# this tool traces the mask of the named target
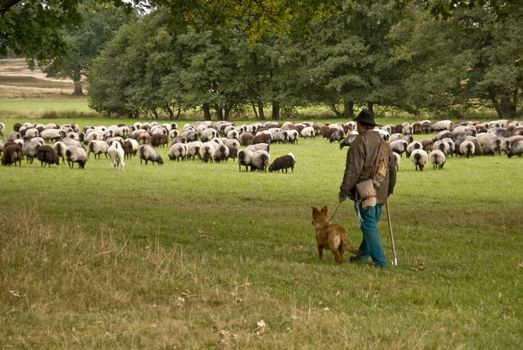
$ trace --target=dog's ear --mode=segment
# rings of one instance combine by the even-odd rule
[[[326,214],[328,210],[327,207],[328,206],[323,206],[323,209],[322,207],[321,212]]]
[[[315,207],[311,207],[312,209],[313,214],[318,212],[319,210]]]

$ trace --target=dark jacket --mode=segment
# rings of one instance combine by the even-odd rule
[[[354,201],[356,197],[356,184],[371,178],[371,174],[374,168],[378,156],[379,148],[382,139],[380,133],[370,130],[359,135],[351,145],[347,154],[346,167],[340,190],[340,194],[344,196],[348,196]],[[377,191],[377,204],[386,204],[388,195],[392,194],[396,181],[396,169],[394,165],[394,159],[389,146],[389,171],[384,181]]]

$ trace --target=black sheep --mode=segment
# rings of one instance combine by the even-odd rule
[[[49,167],[53,164],[59,165],[59,158],[57,152],[51,147],[47,145],[43,145],[43,146],[38,147],[36,156],[39,161],[40,159],[41,165],[42,166],[44,166],[44,163],[48,163]]]
[[[286,174],[288,172],[288,168],[291,168],[292,173],[295,165],[295,159],[293,154],[289,152],[289,155],[282,156],[275,159],[271,165],[269,167],[269,172],[284,170],[285,170]]]
[[[21,146],[15,143],[6,143],[4,150],[3,156],[1,161],[2,165],[6,166],[14,164],[16,167],[16,165],[21,166],[21,162],[23,158],[23,154]]]

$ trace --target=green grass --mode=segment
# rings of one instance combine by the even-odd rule
[[[3,118],[10,117],[18,117],[22,116],[28,118],[38,118],[45,113],[54,112],[66,113],[93,112],[88,106],[86,98],[80,98],[66,97],[58,98],[40,98],[0,99],[0,112]]]
[[[271,158],[293,151],[297,159],[295,174],[239,173],[237,163],[205,164],[198,161],[169,162],[162,166],[141,165],[138,159],[127,160],[125,171],[115,173],[107,159],[89,160],[84,170],[23,164],[21,168],[0,167],[0,242],[1,274],[0,291],[0,348],[90,349],[95,348],[315,348],[352,348],[517,349],[523,341],[522,231],[523,219],[522,159],[501,157],[450,158],[444,170],[419,172],[403,157],[395,193],[390,202],[399,266],[380,271],[369,266],[348,264],[337,265],[329,252],[318,262],[311,220],[311,206],[328,205],[332,211],[336,205],[346,152],[320,138],[300,141],[299,145],[272,145]],[[333,220],[346,226],[350,240],[358,244],[361,237],[350,202],[343,203]],[[385,213],[379,227],[386,254],[391,260],[391,248]],[[103,124],[109,121],[90,119],[79,124]],[[264,330],[256,325],[261,319],[268,325]],[[5,121],[8,131],[16,120]],[[160,150],[166,160],[167,148]]]

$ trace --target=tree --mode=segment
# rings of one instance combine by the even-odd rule
[[[107,7],[104,11],[101,10],[93,13],[86,8],[82,8],[81,12],[82,20],[79,26],[67,25],[63,32],[63,37],[65,41],[64,53],[59,55],[50,61],[44,60],[39,63],[47,75],[53,77],[64,77],[72,79],[74,83],[74,90],[73,95],[83,95],[82,83],[82,79],[88,73],[91,63],[105,43],[111,39],[121,25],[127,22],[134,20],[134,16],[121,8]]]

